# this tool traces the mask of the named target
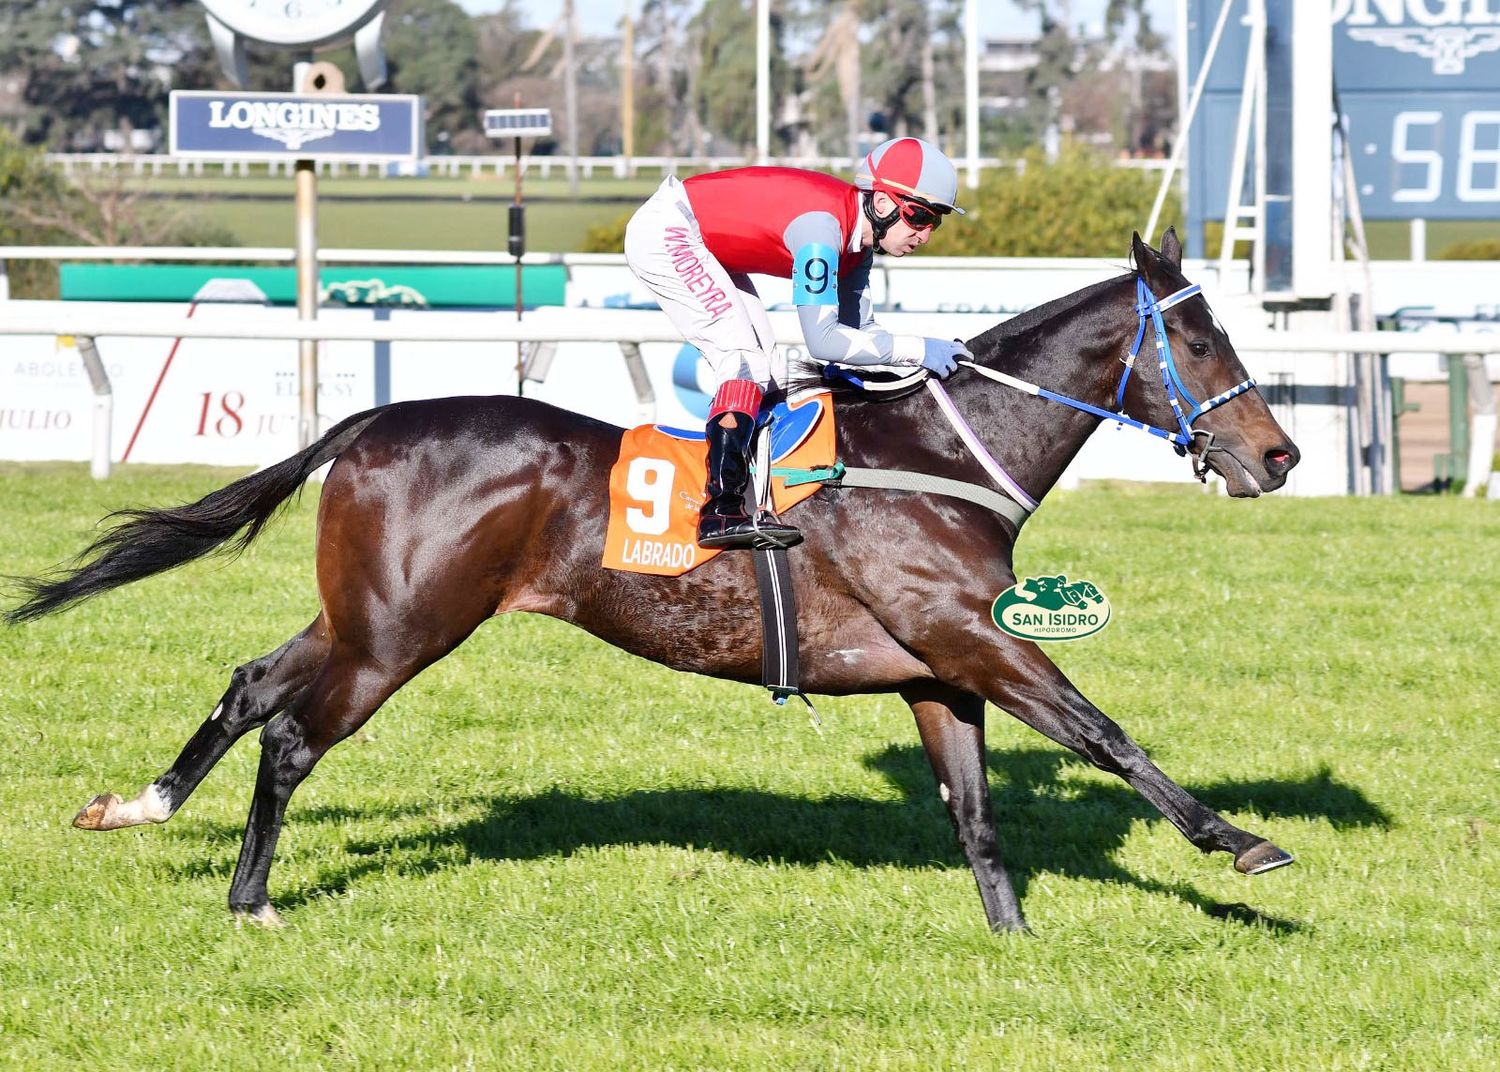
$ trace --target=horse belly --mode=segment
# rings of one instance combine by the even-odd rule
[[[706,576],[696,584],[692,574],[677,579],[604,572],[590,598],[564,611],[551,600],[539,600],[527,607],[570,621],[611,644],[674,669],[747,682],[760,682],[764,639],[759,599],[748,554],[739,563],[717,560],[702,569]],[[801,682],[806,689],[831,695],[892,689],[913,680],[933,677],[931,671],[902,647],[855,601],[843,596],[799,587],[798,635]],[[724,566],[710,575],[710,566]]]

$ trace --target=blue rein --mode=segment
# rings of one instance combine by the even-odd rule
[[[1206,458],[1211,451],[1223,449],[1214,446],[1214,433],[1205,429],[1194,429],[1192,425],[1198,418],[1255,387],[1255,379],[1249,378],[1203,403],[1198,403],[1181,378],[1171,352],[1162,315],[1167,309],[1201,292],[1199,285],[1190,285],[1162,299],[1157,299],[1143,279],[1137,276],[1137,310],[1139,325],[1115,397],[1113,410],[1108,410],[969,361],[960,363],[986,377],[1032,394],[1108,420],[1142,430],[1170,442],[1179,455],[1184,455],[1201,439],[1202,447],[1192,458],[1194,473],[1200,480],[1207,480]],[[1152,328],[1163,386],[1177,423],[1177,430],[1156,427],[1128,416],[1124,411],[1124,398],[1128,382],[1145,337],[1148,321]],[[1183,407],[1184,401],[1191,408],[1185,413]],[[937,386],[929,379],[929,387]]]

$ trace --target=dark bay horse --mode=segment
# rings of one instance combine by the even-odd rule
[[[289,797],[327,751],[360,728],[391,695],[498,612],[533,611],[566,620],[621,648],[676,669],[747,682],[759,681],[762,640],[751,555],[727,553],[676,579],[601,569],[610,469],[618,453],[621,429],[535,401],[505,396],[446,398],[393,404],[345,419],[316,445],[183,507],[127,512],[90,547],[88,565],[25,583],[30,597],[7,616],[16,623],[219,550],[247,544],[316,469],[332,460],[319,505],[316,565],[321,608],[309,626],[277,649],[232,671],[227,691],[169,769],[132,800],[101,794],[81,810],[74,825],[99,831],[168,820],[239,737],[262,725],[259,774],[228,901],[233,912],[265,925],[279,922],[267,892],[273,854]],[[822,694],[897,691],[908,703],[993,929],[1021,929],[1025,923],[1002,860],[992,816],[983,741],[986,700],[1132,785],[1203,852],[1228,851],[1240,872],[1259,873],[1292,861],[1270,842],[1232,825],[1169,779],[1113,721],[1081,695],[1036,644],[1003,633],[990,621],[991,600],[1013,583],[1014,523],[967,501],[903,491],[823,488],[796,512],[807,543],[792,552],[804,688]],[[1111,409],[1136,328],[1138,279],[1159,299],[1184,288],[1178,237],[1168,230],[1160,253],[1134,238],[1135,271],[1013,318],[968,343],[978,363]],[[1024,491],[1041,500],[1101,419],[961,370],[947,381],[953,403]],[[840,398],[838,456],[851,466],[913,470],[990,485],[984,472],[924,391],[891,401]],[[1193,452],[1241,498],[1280,488],[1299,454],[1253,390],[1196,419]],[[1203,298],[1193,296],[1165,316],[1183,385],[1199,398],[1220,395],[1247,376]],[[1161,379],[1143,372],[1127,380],[1124,408],[1139,420],[1170,428],[1175,420]]]

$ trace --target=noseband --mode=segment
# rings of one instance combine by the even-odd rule
[[[1115,394],[1114,410],[1107,410],[968,361],[959,362],[983,376],[1031,394],[1147,432],[1171,442],[1179,455],[1186,455],[1198,443],[1202,445],[1191,454],[1194,476],[1206,483],[1208,454],[1225,449],[1214,445],[1214,432],[1191,427],[1198,418],[1257,386],[1252,377],[1204,402],[1197,402],[1181,378],[1172,355],[1162,314],[1173,306],[1201,293],[1201,286],[1192,284],[1162,299],[1157,299],[1142,277],[1136,277],[1138,329],[1127,357],[1123,359],[1125,369]],[[1151,425],[1128,416],[1123,409],[1126,388],[1143,343],[1148,324],[1151,325],[1163,386],[1178,426],[1176,431]],[[993,476],[998,465],[984,448],[966,436],[962,437]],[[946,413],[953,408],[942,386],[931,377],[927,381]],[[1002,488],[1015,481],[1000,481]],[[1185,402],[1190,408],[1185,414],[1183,408]]]

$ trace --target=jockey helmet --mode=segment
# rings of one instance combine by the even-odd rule
[[[856,171],[855,183],[860,189],[885,193],[899,202],[913,198],[939,209],[964,214],[964,210],[957,207],[958,176],[954,165],[936,146],[915,137],[903,137],[885,141],[871,151]]]

